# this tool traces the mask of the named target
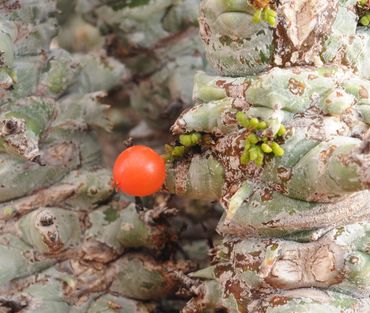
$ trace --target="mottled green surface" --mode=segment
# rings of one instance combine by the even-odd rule
[[[167,130],[181,111],[191,105],[192,79],[196,71],[206,69],[206,63],[198,32],[198,14],[199,0],[183,0],[179,1],[165,0],[153,0],[128,2],[124,1],[118,5],[114,2],[104,1],[92,1],[78,0],[75,11],[100,30],[102,34],[107,36],[109,47],[108,52],[118,58],[130,71],[132,80],[126,83],[124,88],[129,93],[131,106],[145,121],[151,128]]]
[[[188,313],[225,308],[228,312],[301,313],[334,312],[369,312],[369,242],[368,221],[370,217],[369,195],[370,177],[368,106],[369,102],[368,61],[368,28],[357,26],[358,17],[354,9],[357,1],[285,1],[273,2],[272,7],[277,13],[277,24],[274,28],[263,22],[256,24],[252,23],[258,1],[236,1],[206,0],[201,2],[200,31],[209,61],[218,72],[229,77],[215,77],[200,73],[196,74],[193,95],[195,106],[181,115],[172,127],[174,135],[200,133],[204,139],[193,149],[168,164],[167,189],[178,194],[193,198],[219,198],[225,210],[217,230],[225,236],[224,246],[217,249],[211,267],[191,274],[206,281],[198,288],[196,294],[181,312]],[[259,142],[264,143],[263,163],[249,161],[255,159],[251,146]],[[217,161],[220,171],[199,171],[209,159]],[[279,153],[270,154],[280,127],[286,128],[286,133],[276,140],[281,148]],[[260,131],[252,125],[259,121],[266,124]],[[216,182],[223,182],[223,189],[212,189]],[[201,186],[196,183],[200,181],[208,182]]]
[[[202,2],[200,19],[201,29],[201,35],[206,48],[207,56],[211,64],[221,74],[231,76],[241,76],[260,72],[275,66],[307,65],[314,66],[333,63],[349,66],[362,77],[369,78],[368,71],[369,32],[367,27],[358,27],[358,17],[355,11],[356,0],[336,1],[317,1],[308,3],[305,8],[305,1],[284,1],[272,6],[277,13],[277,24],[274,28],[266,22],[254,23],[253,18],[256,9],[253,5],[253,1],[236,1],[208,0]]]
[[[102,169],[100,148],[95,132],[96,127],[109,131],[111,124],[106,115],[107,106],[100,102],[106,91],[118,86],[127,73],[121,63],[105,56],[95,55],[72,55],[62,49],[50,49],[50,41],[56,35],[55,1],[8,1],[0,3],[0,49],[1,53],[0,72],[0,248],[0,312],[10,312],[14,310],[31,313],[72,312],[100,312],[104,309],[116,311],[122,305],[123,312],[151,312],[154,306],[137,303],[122,296],[104,295],[114,279],[119,279],[120,266],[107,263],[118,260],[124,248],[135,246],[161,247],[166,240],[160,230],[145,224],[133,206],[123,210],[127,205],[120,207],[124,222],[114,229],[111,214],[107,221],[105,211],[115,205],[109,203],[114,193],[110,170]],[[153,290],[162,294],[156,287],[156,278],[148,277],[144,283],[153,284]],[[173,281],[167,277],[166,293],[172,291]],[[122,285],[127,285],[131,278],[123,278]],[[132,216],[132,224],[128,224],[127,216]],[[160,265],[154,265],[160,277]],[[150,262],[141,265],[152,268]],[[130,228],[133,240],[129,241]],[[148,227],[146,235],[141,231]],[[104,222],[99,220],[101,212]],[[150,293],[145,299],[151,299]]]

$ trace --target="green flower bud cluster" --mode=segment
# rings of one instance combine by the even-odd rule
[[[179,158],[183,157],[185,153],[189,150],[189,148],[199,145],[202,141],[202,136],[201,134],[197,132],[187,134],[183,134],[179,136],[179,145],[172,146],[167,144],[165,146],[165,153],[164,157],[166,161],[172,161]]]
[[[201,141],[202,137],[200,133],[196,132],[189,134],[184,134],[180,135],[179,140],[180,144],[181,144],[185,147],[190,147],[198,145]]]
[[[243,112],[239,111],[236,115],[236,118],[240,126],[246,128],[250,131],[247,137],[246,137],[244,149],[240,159],[242,165],[246,165],[250,162],[254,162],[258,166],[262,166],[266,154],[272,154],[275,156],[280,157],[284,155],[284,149],[276,142],[273,140],[279,137],[283,137],[286,133],[286,129],[284,125],[281,124],[279,129],[276,134],[271,137],[267,136],[265,130],[269,128],[269,123],[265,121],[261,121],[257,118],[253,117],[249,119]]]
[[[268,7],[261,9],[257,9],[254,14],[252,19],[253,23],[259,23],[262,21],[264,21],[268,23],[271,27],[275,27],[276,25],[276,18],[277,14],[276,11],[275,11]]]

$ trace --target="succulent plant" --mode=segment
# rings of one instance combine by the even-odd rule
[[[192,78],[197,70],[204,70],[206,66],[203,49],[198,34],[198,0],[185,0],[177,1],[167,0],[129,1],[109,1],[103,0],[93,1],[77,0],[76,11],[88,21],[99,28],[106,37],[106,43],[109,54],[119,59],[130,71],[132,80],[123,86],[129,91],[131,105],[140,115],[151,128],[167,131],[180,112],[191,105]]]
[[[120,199],[114,196],[111,171],[102,166],[102,156],[95,132],[98,128],[109,130],[110,122],[106,113],[108,107],[100,102],[108,90],[120,85],[127,72],[121,63],[105,56],[89,54],[71,54],[63,50],[50,48],[50,43],[57,33],[55,17],[57,13],[55,1],[20,0],[0,2],[0,164],[0,312],[90,312],[153,312],[159,305],[159,299],[176,291],[178,280],[174,272],[195,270],[194,264],[183,257],[162,257],[161,253],[179,232],[166,226],[160,214],[139,212],[131,199]],[[195,255],[205,255],[203,250]]]
[[[207,56],[209,61],[219,73],[231,76],[240,76],[257,73],[275,67],[303,66],[307,65],[319,67],[323,64],[335,63],[345,65],[351,68],[362,77],[369,79],[367,65],[368,43],[368,29],[358,24],[358,16],[354,7],[362,3],[355,0],[337,1],[256,1],[252,0],[240,1],[207,0],[201,2],[200,27],[200,33],[206,48]],[[276,14],[276,22],[272,25],[266,22],[255,23],[255,12],[263,3],[267,3]]]
[[[201,33],[210,63],[221,73],[229,76],[210,76],[201,72],[196,75],[193,95],[195,106],[182,113],[172,127],[172,133],[179,138],[167,148],[168,160],[166,189],[176,194],[197,199],[219,200],[225,210],[217,228],[224,237],[223,244],[215,249],[212,265],[190,275],[204,282],[193,288],[194,297],[181,312],[210,312],[221,309],[231,312],[293,312],[297,313],[336,312],[370,312],[370,282],[369,278],[370,158],[369,82],[367,72],[367,29],[358,25],[357,1],[239,1],[205,0],[201,3]],[[267,18],[255,20],[265,7],[275,12],[273,21]]]
[[[209,61],[223,77],[201,72],[196,73],[192,97],[190,92],[195,71],[207,69],[197,34],[198,1],[142,0],[124,1],[94,0],[58,1],[59,17],[55,1],[5,0],[0,5],[0,312],[76,313],[123,312],[181,312],[318,313],[370,313],[370,224],[370,87],[368,71],[368,1],[346,0],[281,0],[201,0],[200,31]],[[110,171],[102,166],[102,152],[95,132],[100,129],[110,130],[113,121],[132,120],[129,116],[120,119],[101,102],[124,95],[125,102],[128,89],[132,105],[151,127],[165,130],[181,110],[187,107],[170,128],[176,139],[165,147],[167,166],[166,190],[184,197],[184,201],[161,194],[141,200],[115,194]],[[99,29],[106,39],[107,54],[119,59],[113,59],[83,44],[76,50],[85,54],[73,54],[55,47],[52,41],[57,35],[57,17],[66,35],[82,26],[97,35],[96,29],[81,23],[81,16]],[[218,222],[219,213],[203,203],[220,202],[224,214]],[[142,124],[131,132],[143,135],[148,129]],[[217,246],[210,250],[213,259],[209,265],[207,251],[214,239]],[[66,11],[79,13],[69,20]],[[75,47],[66,42],[64,46],[73,52]],[[223,239],[214,235],[215,227]],[[114,87],[116,92],[105,97]]]

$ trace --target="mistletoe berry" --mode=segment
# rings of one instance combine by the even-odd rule
[[[132,146],[121,153],[116,160],[113,169],[113,178],[115,185],[125,193],[134,196],[148,196],[158,191],[164,183],[165,177],[165,162],[159,154],[150,148],[145,146]]]

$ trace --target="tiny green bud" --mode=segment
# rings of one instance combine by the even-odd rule
[[[246,120],[246,117],[244,113],[240,111],[239,110],[236,114],[236,119],[240,124],[245,118]]]
[[[277,12],[268,7],[265,9],[267,15],[272,17],[276,17],[277,16]]]
[[[244,151],[248,151],[251,147],[251,143],[247,141],[246,142],[244,147]]]
[[[261,154],[258,154],[257,159],[256,158],[255,162],[257,166],[262,166],[263,164],[264,156],[261,152]]]
[[[202,137],[201,134],[196,132],[197,133],[192,133],[191,136],[191,140],[193,145],[196,145],[200,143]]]
[[[258,10],[256,10],[253,16],[252,21],[252,22],[256,24],[260,22],[261,20],[262,10],[260,9]]]
[[[247,142],[251,143],[252,144],[257,144],[259,141],[259,139],[256,134],[252,133],[248,135],[247,138]]]
[[[284,149],[280,147],[280,145],[275,142],[272,142],[271,145],[272,151],[276,157],[277,156],[280,157],[284,155]]]
[[[249,122],[249,126],[250,128],[255,129],[259,123],[259,120],[256,118],[251,118]]]
[[[361,17],[360,22],[363,26],[368,26],[370,22],[370,20],[368,16],[367,15],[363,15],[365,16]]]
[[[249,127],[249,123],[250,123],[248,118],[246,118],[241,125],[242,127],[247,128]]]
[[[268,145],[269,144],[263,143],[261,146],[262,151],[265,153],[270,153],[272,152],[272,148]]]
[[[268,16],[266,20],[266,21],[270,26],[274,27],[276,25],[276,21],[275,17],[269,16]]]
[[[249,121],[245,114],[243,112],[239,111],[238,113],[237,111],[236,118],[240,126],[247,128],[249,125]]]
[[[277,133],[278,136],[282,136],[286,133],[286,129],[284,125],[282,124],[281,124],[279,129]]]
[[[183,156],[185,152],[185,147],[183,146],[176,146],[173,148],[172,155],[173,157],[178,158]]]
[[[249,156],[249,152],[244,151],[241,156],[240,161],[241,164],[244,165],[248,164],[248,163],[250,160]]]
[[[173,150],[173,147],[171,145],[167,144],[165,144],[164,148],[166,153],[171,154]]]
[[[259,154],[263,155],[263,154],[262,150],[260,146],[255,146],[256,149],[258,153]]]
[[[267,23],[273,27],[277,26],[276,25],[276,18],[277,14],[276,11],[272,10],[272,9],[268,7],[264,9],[262,13],[262,19],[267,22]]]
[[[263,21],[267,21],[266,20],[268,16],[268,11],[265,10],[267,9],[263,9],[262,12],[261,17]]]
[[[258,150],[254,147],[250,149],[249,152],[249,157],[251,161],[255,161],[257,159],[258,155]]]
[[[258,129],[266,129],[268,127],[266,122],[262,121],[258,123],[257,128]]]
[[[192,140],[192,139],[191,135],[185,134],[183,134],[179,136],[179,141],[183,146],[188,147],[192,146],[193,145]]]

